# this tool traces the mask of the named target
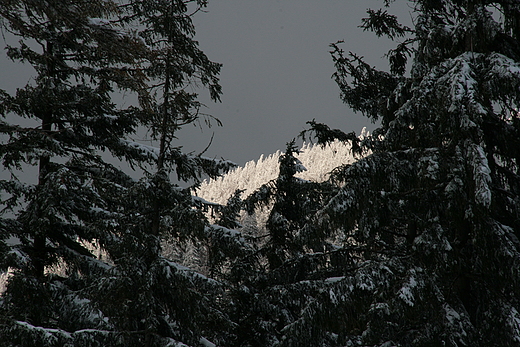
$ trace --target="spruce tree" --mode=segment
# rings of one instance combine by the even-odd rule
[[[295,156],[298,152],[294,140],[287,144],[286,151],[279,158],[279,173],[277,178],[263,185],[244,200],[244,207],[249,214],[266,207],[271,209],[265,226],[266,234],[251,235],[246,239],[250,246],[244,250],[232,266],[228,269],[227,278],[230,285],[228,313],[236,325],[229,346],[272,346],[280,343],[284,335],[283,329],[297,319],[302,305],[311,295],[306,285],[300,286],[301,282],[317,276],[323,268],[323,258],[308,253],[310,249],[322,251],[326,243],[322,240],[310,239],[305,242],[297,239],[297,233],[315,212],[330,191],[327,184],[319,184],[296,177],[298,173],[307,170]]]
[[[190,189],[171,184],[169,175],[174,169],[180,181],[199,180],[205,175],[213,177],[233,165],[229,162],[184,153],[172,144],[176,131],[184,125],[198,121],[200,104],[196,94],[188,94],[185,87],[193,82],[208,86],[213,99],[218,99],[220,92],[217,75],[221,66],[212,62],[198,49],[186,2],[130,1],[117,4],[111,1],[37,2],[20,0],[3,2],[0,7],[5,29],[20,39],[20,47],[7,47],[10,59],[30,63],[36,70],[35,82],[17,90],[16,96],[1,92],[1,131],[9,136],[0,149],[4,167],[13,173],[12,179],[0,182],[4,192],[6,211],[14,213],[14,217],[5,216],[1,222],[3,240],[13,236],[20,241],[2,248],[4,268],[9,267],[13,272],[1,301],[3,343],[10,346],[90,345],[95,346],[153,346],[209,343],[203,335],[215,340],[225,335],[226,318],[216,309],[215,296],[223,290],[219,283],[162,257],[160,244],[168,238],[196,239],[225,237],[230,231],[211,227],[200,211],[206,203],[191,196]],[[110,155],[146,169],[145,177],[137,182],[105,160]],[[128,136],[139,126],[147,127],[158,148],[130,141]],[[139,104],[120,110],[112,99],[114,93],[123,91],[138,95]],[[37,183],[32,185],[19,181],[16,175],[27,168],[23,165],[37,166]],[[24,126],[15,116],[37,120],[37,126]]]
[[[141,96],[142,109],[138,120],[147,129],[156,147],[130,143],[150,160],[143,178],[131,185],[124,196],[124,215],[116,228],[118,239],[106,247],[117,269],[110,280],[103,278],[98,282],[98,296],[102,309],[115,322],[117,330],[125,332],[123,346],[167,346],[182,343],[194,346],[208,339],[217,343],[225,338],[228,322],[216,304],[216,298],[223,293],[223,285],[164,256],[163,246],[173,249],[182,249],[182,244],[190,243],[202,248],[214,244],[230,230],[209,225],[202,211],[212,205],[192,196],[191,191],[205,177],[214,178],[235,165],[231,162],[183,153],[182,147],[175,143],[177,133],[184,126],[199,122],[203,116],[197,93],[188,93],[188,86],[195,84],[207,87],[213,100],[218,101],[221,93],[218,78],[220,65],[209,60],[193,39],[194,29],[186,1],[131,1],[121,20],[131,23],[137,20],[146,26],[138,33],[150,50],[143,72],[150,81],[148,89]],[[193,1],[200,9],[206,2]],[[229,237],[231,243],[237,238]],[[178,183],[172,181],[173,174]],[[178,184],[187,184],[185,188]],[[196,253],[205,253],[198,249]]]
[[[111,238],[111,227],[117,199],[120,189],[130,181],[129,177],[100,157],[102,152],[133,161],[139,160],[138,154],[121,140],[137,126],[133,109],[117,109],[110,95],[115,90],[140,90],[145,83],[136,63],[145,55],[146,47],[127,30],[109,21],[117,14],[117,5],[110,1],[32,1],[15,0],[1,2],[0,9],[2,28],[19,41],[7,47],[7,54],[12,60],[27,64],[35,69],[35,77],[12,96],[2,90],[0,99],[1,129],[5,139],[0,148],[3,168],[11,173],[11,179],[1,181],[6,215],[2,219],[2,237],[17,240],[10,244],[3,265],[11,268],[13,272],[1,301],[2,318],[1,327],[2,343],[12,346],[61,345],[81,340],[86,344],[104,343],[112,327],[86,293],[91,278],[107,271],[108,266],[94,256],[95,244]],[[21,172],[34,173],[33,184],[20,180]]]
[[[332,45],[332,56],[337,70],[334,76],[341,90],[341,98],[355,110],[382,123],[372,136],[361,143],[362,148],[372,150],[371,154],[355,163],[337,168],[330,179],[338,191],[301,231],[300,236],[341,233],[344,237],[337,250],[347,255],[351,265],[342,269],[331,262],[331,267],[337,269],[334,277],[324,278],[317,294],[309,303],[298,321],[286,327],[285,345],[298,346],[333,345],[394,346],[517,346],[520,342],[520,316],[518,259],[520,255],[518,140],[519,136],[518,106],[520,94],[520,66],[518,18],[520,3],[509,1],[419,1],[412,1],[415,28],[406,28],[385,10],[369,11],[361,27],[392,39],[402,38],[396,49],[389,52],[390,72],[376,70],[353,53],[345,53],[339,43]],[[345,136],[314,124],[313,128],[322,139]],[[413,56],[411,71],[407,74],[406,63],[409,54]]]

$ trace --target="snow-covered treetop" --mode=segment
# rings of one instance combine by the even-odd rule
[[[204,180],[196,194],[208,201],[221,204],[225,204],[228,198],[238,189],[244,191],[242,196],[247,196],[264,184],[277,178],[279,173],[279,159],[282,154],[281,150],[267,156],[261,155],[259,159],[247,162],[243,167],[239,167],[231,171],[227,174],[214,180]],[[352,153],[350,144],[338,141],[335,141],[325,146],[317,145],[310,143],[304,143],[299,151],[301,153],[295,155],[306,169],[296,174],[297,177],[307,180],[317,182],[322,182],[326,180],[330,171],[339,166],[345,164],[349,164],[357,160]],[[360,138],[366,136],[367,132],[365,128],[361,132]]]

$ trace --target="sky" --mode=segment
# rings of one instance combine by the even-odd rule
[[[211,114],[222,121],[223,127],[187,127],[179,132],[177,145],[183,146],[186,152],[198,153],[206,149],[213,135],[213,141],[204,156],[228,159],[242,165],[246,162],[285,148],[285,144],[307,128],[306,121],[314,119],[347,132],[353,131],[359,133],[364,126],[372,130],[375,126],[360,114],[355,114],[339,99],[340,91],[331,77],[334,71],[329,44],[343,39],[344,51],[352,51],[364,57],[369,64],[387,70],[387,62],[383,55],[396,44],[384,38],[378,39],[372,32],[365,32],[359,27],[368,7],[377,9],[383,6],[383,1],[370,0],[210,0],[205,12],[194,15],[194,22],[200,47],[210,59],[223,65],[220,77],[223,90],[222,103],[210,102],[207,91],[201,90],[201,100],[207,107],[201,111]],[[2,54],[0,58],[0,88],[12,92],[16,86],[23,86],[30,77],[32,68],[13,64]],[[406,22],[410,22],[410,10],[405,0],[399,0],[388,10]]]
[[[221,157],[234,161],[241,165],[247,161],[256,159],[262,154],[269,154],[285,148],[285,144],[307,127],[306,121],[314,119],[347,132],[353,131],[359,133],[364,126],[371,130],[376,126],[360,114],[356,114],[340,100],[340,90],[331,77],[335,70],[329,51],[329,44],[343,39],[344,51],[352,51],[364,56],[368,63],[382,69],[388,70],[387,60],[383,55],[396,45],[385,38],[378,39],[372,32],[365,32],[359,27],[368,7],[376,9],[383,7],[383,1],[371,0],[210,0],[206,13],[195,15],[196,37],[202,50],[214,61],[222,63],[221,82],[223,89],[222,102],[218,104],[203,101],[208,107],[206,111],[223,121],[223,127],[207,129],[187,129],[179,135],[179,140],[184,141],[186,149],[200,151],[206,147],[214,131],[214,139],[206,155]],[[410,26],[410,9],[407,1],[401,0],[389,8],[389,12],[397,15]]]

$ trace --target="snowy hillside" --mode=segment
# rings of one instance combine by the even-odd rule
[[[242,167],[238,167],[227,174],[215,180],[207,180],[203,182],[199,190],[197,190],[197,195],[205,200],[221,204],[225,204],[228,198],[238,189],[244,190],[243,197],[247,196],[262,185],[274,179],[278,176],[279,168],[279,158],[282,153],[280,150],[275,153],[267,156],[261,155],[257,161],[252,161],[248,162]],[[297,157],[302,163],[307,170],[300,173],[296,176],[307,180],[319,182],[326,180],[331,170],[343,164],[348,164],[356,161],[350,149],[350,145],[337,141],[324,147],[307,143],[302,146],[300,153]],[[365,129],[362,130],[361,137],[366,135]]]
[[[258,160],[247,162],[243,167],[239,167],[222,176],[215,180],[205,180],[195,194],[207,201],[224,205],[237,189],[244,190],[241,197],[245,198],[264,184],[278,177],[279,169],[279,158],[283,154],[280,150],[275,153],[267,156],[261,155]],[[356,160],[352,154],[350,144],[337,141],[325,146],[304,144],[300,150],[300,154],[296,156],[307,170],[296,175],[302,179],[319,182],[326,180],[330,171],[341,165],[351,163]],[[189,242],[181,250],[176,246],[176,242],[165,242],[163,246],[163,252],[167,257],[202,273],[207,273],[207,252],[204,246]],[[266,223],[272,206],[258,208],[253,215],[249,215],[243,210],[239,219],[241,225],[240,232],[246,237],[255,237],[267,234]],[[207,216],[214,223],[214,217],[210,211]],[[363,137],[367,135],[364,128],[359,137]]]
[[[282,152],[278,151],[267,156],[261,155],[259,159],[248,162],[242,167],[238,167],[227,174],[215,180],[205,180],[196,194],[205,200],[221,204],[225,204],[228,198],[238,189],[244,190],[242,197],[246,197],[262,185],[277,177],[279,170],[279,158]],[[296,176],[307,180],[319,182],[326,180],[330,171],[340,165],[352,163],[356,160],[352,154],[350,145],[337,141],[324,147],[307,143],[303,145],[297,157],[307,170],[300,173]],[[190,244],[182,249],[177,249],[171,244],[163,244],[165,254],[179,262],[204,272],[204,265],[205,251],[198,246]],[[268,209],[251,216],[243,215],[241,222],[246,230],[242,230],[245,234],[263,232],[268,214]],[[8,273],[0,273],[0,293],[4,291],[5,281],[9,275]],[[365,136],[367,132],[363,130],[360,136]]]

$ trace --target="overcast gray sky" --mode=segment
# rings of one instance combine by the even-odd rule
[[[384,2],[375,0],[210,0],[206,13],[198,13],[194,18],[197,33],[196,37],[203,51],[214,61],[222,63],[221,82],[223,88],[222,103],[216,104],[208,101],[205,91],[201,100],[209,107],[204,111],[218,117],[223,123],[223,127],[185,129],[179,133],[179,145],[183,145],[186,151],[201,152],[207,145],[214,131],[214,137],[212,145],[205,155],[225,158],[236,162],[241,165],[247,161],[256,159],[262,154],[269,154],[285,148],[285,144],[306,127],[305,121],[315,119],[347,132],[354,131],[358,133],[365,125],[370,129],[375,126],[359,114],[354,114],[339,98],[339,89],[331,78],[334,68],[329,52],[329,43],[345,40],[344,49],[364,56],[369,63],[383,69],[387,68],[386,59],[382,56],[395,45],[385,39],[379,39],[372,33],[363,31],[358,27],[368,8],[381,8]],[[15,87],[23,86],[32,72],[30,66],[21,67],[6,61],[5,53],[0,56],[0,88],[12,91]],[[390,13],[398,14],[404,21],[409,22],[408,1],[400,0],[389,9]]]
[[[375,127],[360,114],[355,114],[339,99],[339,89],[331,78],[334,68],[329,52],[329,43],[345,40],[344,49],[364,56],[369,63],[383,69],[388,69],[384,54],[395,45],[385,38],[379,39],[371,32],[364,32],[359,27],[368,7],[376,9],[384,6],[382,1],[370,0],[210,0],[207,13],[196,15],[195,20],[198,40],[202,49],[212,60],[222,63],[221,82],[223,89],[222,104],[207,103],[207,111],[221,120],[224,127],[205,130],[185,131],[180,137],[187,149],[200,151],[205,148],[213,131],[215,132],[213,143],[207,153],[211,156],[223,156],[240,164],[284,148],[286,143],[308,126],[304,122],[314,119],[335,128],[358,133],[366,125],[369,129]],[[388,12],[398,14],[406,23],[410,21],[408,1],[400,0],[390,8]]]

